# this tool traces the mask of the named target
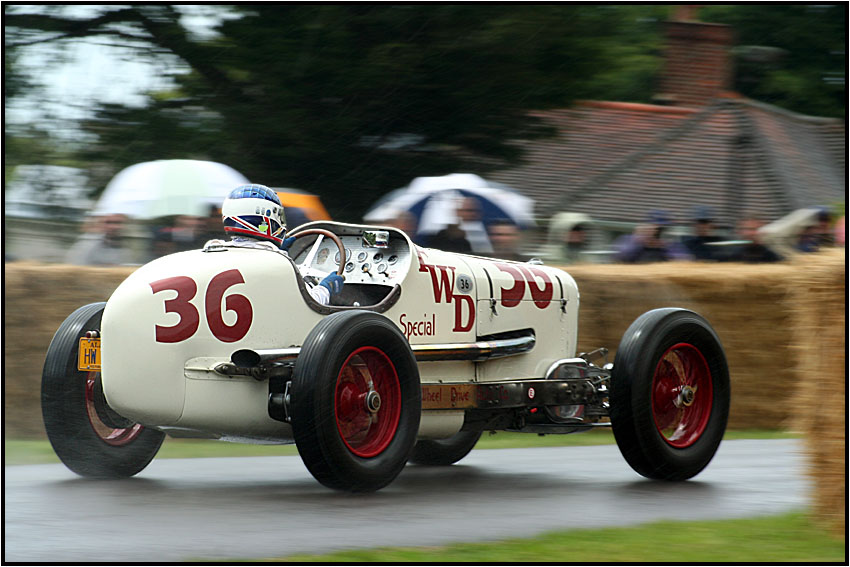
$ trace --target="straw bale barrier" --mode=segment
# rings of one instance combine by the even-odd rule
[[[824,333],[810,330],[823,319],[800,319],[803,310],[794,308],[807,293],[809,273],[816,278],[818,294],[843,293],[821,274],[831,274],[839,263],[843,274],[843,256],[822,254],[794,263],[767,265],[681,263],[644,265],[579,265],[566,268],[579,284],[581,299],[578,350],[588,351],[601,346],[611,348],[610,361],[626,328],[642,313],[652,308],[668,306],[688,307],[704,315],[716,329],[728,356],[732,380],[732,403],[729,428],[789,428],[793,423],[792,395],[800,381],[812,375],[800,371],[811,363],[798,363],[798,358],[826,350],[826,346],[794,348],[796,344],[809,344],[814,336],[823,341]],[[48,344],[61,321],[81,304],[105,300],[133,268],[103,268],[17,262],[5,264],[4,309],[5,352],[5,435],[17,437],[43,437],[39,402],[40,374]],[[795,332],[795,315],[806,328]],[[843,341],[829,347],[843,352]],[[845,311],[829,312],[843,320]]]
[[[135,268],[109,268],[85,267],[29,262],[15,262],[4,264],[4,438],[45,438],[40,406],[40,382],[47,349],[54,334],[64,319],[81,305],[106,300],[115,289]]]
[[[846,341],[846,259],[834,254],[828,263],[822,260],[803,262],[793,278],[791,302],[796,369],[800,385],[793,400],[794,410],[794,427],[804,433],[809,475],[815,487],[813,512],[835,535],[846,537],[846,390],[847,380]]]
[[[573,266],[567,270],[577,281],[581,295],[578,347],[581,352],[604,346],[610,349],[609,360],[613,362],[618,344],[629,325],[641,314],[651,309],[663,307],[680,307],[693,310],[705,317],[716,330],[727,355],[731,377],[732,396],[729,427],[736,429],[756,428],[777,429],[787,427],[790,416],[789,394],[795,383],[795,372],[791,349],[790,312],[786,309],[789,281],[796,268],[789,264],[732,265],[699,263],[676,263],[678,264]]]

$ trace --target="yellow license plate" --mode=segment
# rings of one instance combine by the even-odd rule
[[[79,346],[78,367],[79,371],[98,371],[101,369],[100,346],[100,338],[80,338]]]

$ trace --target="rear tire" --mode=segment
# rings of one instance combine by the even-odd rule
[[[165,437],[165,433],[136,424],[122,417],[109,407],[103,395],[100,373],[80,371],[77,366],[78,344],[87,331],[99,331],[105,303],[95,303],[81,307],[71,314],[59,327],[48,349],[42,376],[41,404],[46,433],[51,444],[58,457],[70,470],[84,477],[103,478],[120,478],[133,476],[145,468],[156,455]]]
[[[396,325],[379,314],[359,310],[334,313],[321,321],[306,338],[296,362],[292,380],[290,405],[294,438],[303,462],[316,480],[331,488],[355,492],[375,491],[389,484],[403,470],[416,440],[421,412],[421,393],[417,363],[407,341]]]
[[[449,466],[461,460],[470,453],[482,435],[482,431],[461,431],[446,439],[434,440],[422,440],[417,442],[410,457],[410,462],[418,465],[437,466]]]
[[[729,373],[725,355],[718,337],[707,321],[696,313],[684,309],[666,308],[649,311],[638,318],[627,330],[616,353],[610,386],[610,414],[614,436],[621,453],[634,470],[647,478],[676,481],[691,478],[700,472],[713,458],[725,431],[730,405]]]

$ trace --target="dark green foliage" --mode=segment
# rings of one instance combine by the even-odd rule
[[[295,186],[320,193],[334,216],[355,219],[379,193],[404,184],[416,176],[468,170],[485,172],[484,162],[491,164],[520,157],[510,140],[540,134],[526,110],[565,105],[584,88],[595,69],[607,67],[605,43],[611,29],[605,10],[559,6],[461,6],[259,5],[244,9],[244,17],[223,23],[218,40],[202,45],[173,43],[178,54],[196,71],[180,80],[180,99],[160,100],[144,112],[108,108],[89,127],[98,128],[104,148],[114,148],[129,164],[143,157],[206,157],[236,166],[253,180],[277,186]],[[115,123],[129,122],[138,125],[128,143],[125,128],[112,128]]]
[[[459,170],[485,173],[491,168],[521,158],[511,140],[549,134],[527,115],[528,110],[565,106],[578,97],[604,95],[591,79],[597,72],[615,69],[620,58],[636,49],[614,49],[617,36],[632,14],[612,6],[534,5],[257,5],[231,7],[240,17],[222,22],[216,39],[196,42],[178,22],[178,11],[169,5],[134,5],[91,20],[87,34],[109,33],[109,24],[120,19],[133,29],[133,37],[149,36],[151,44],[178,56],[192,71],[178,77],[178,91],[156,95],[145,110],[106,105],[84,127],[97,135],[98,143],[85,149],[85,159],[109,159],[117,169],[147,159],[195,157],[227,162],[253,180],[276,186],[294,186],[320,193],[335,217],[354,221],[377,196],[420,175],[437,175]],[[85,23],[48,16],[7,16],[7,24],[78,36]]]
[[[842,117],[846,116],[846,80],[847,4],[759,4],[705,6],[700,13],[700,20],[731,25],[736,30],[737,40],[736,59],[736,89],[746,96],[802,113],[817,116]]]
[[[523,158],[512,140],[552,134],[527,115],[530,110],[563,107],[580,98],[650,102],[664,47],[660,23],[669,17],[670,6],[647,5],[421,4],[265,4],[209,7],[237,17],[222,20],[213,39],[194,38],[181,24],[179,9],[165,3],[107,7],[86,19],[63,18],[61,10],[32,15],[4,9],[6,46],[54,37],[108,36],[117,43],[147,46],[139,57],[177,56],[191,72],[176,75],[177,87],[173,92],[153,93],[146,109],[104,105],[83,127],[98,138],[81,152],[81,159],[107,164],[113,173],[138,161],[169,158],[211,159],[232,165],[254,181],[274,186],[297,187],[319,193],[335,218],[355,221],[375,198],[417,176],[469,171],[481,174]],[[788,55],[767,65],[739,59],[738,88],[745,94],[804,113],[843,116],[846,7],[749,4],[701,7],[700,20],[734,24],[742,44],[781,47]],[[840,70],[840,82],[824,83],[823,76]]]

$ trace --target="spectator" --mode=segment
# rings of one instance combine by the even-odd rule
[[[221,227],[221,215],[216,213],[215,220],[219,230],[213,231],[210,226],[212,217],[201,217],[190,215],[181,215],[176,218],[173,226],[162,227],[155,231],[152,243],[152,257],[160,257],[168,254],[203,248],[206,242],[214,238],[220,238],[223,234]]]
[[[417,229],[417,224],[416,217],[411,213],[407,211],[402,211],[393,217],[377,223],[378,224],[396,228],[406,233],[411,239],[415,236]]]
[[[425,245],[427,247],[446,251],[471,254],[473,251],[469,241],[467,239],[464,231],[460,228],[458,224],[450,224],[443,229],[427,238]]]
[[[738,246],[721,260],[733,262],[758,263],[778,262],[784,260],[781,256],[765,245],[763,243],[759,230],[764,224],[762,220],[752,217],[744,219],[738,223],[738,234],[740,238],[746,242]]]
[[[493,251],[487,232],[481,219],[481,210],[478,200],[472,197],[465,197],[459,200],[457,211],[457,215],[459,222],[459,227],[463,232],[472,249],[475,254],[484,255],[490,255]]]
[[[171,232],[171,237],[177,252],[199,249],[203,248],[204,244],[208,240],[206,229],[206,218],[192,215],[181,215],[176,218],[175,224]]]
[[[834,241],[830,226],[832,217],[828,210],[821,208],[816,211],[813,223],[804,227],[798,238],[795,249],[800,252],[817,252],[822,247],[832,246]]]
[[[629,263],[644,263],[691,259],[686,249],[677,243],[664,239],[664,232],[670,223],[668,216],[665,211],[653,211],[650,215],[648,224],[643,224],[636,227],[633,234],[620,238],[615,245],[617,251],[615,257],[617,261]]]
[[[172,227],[168,225],[155,226],[152,230],[152,237],[150,241],[150,258],[151,260],[174,253],[176,251],[176,247],[171,237],[171,233]]]
[[[524,261],[525,259],[519,251],[520,239],[521,235],[517,225],[506,219],[499,219],[488,224],[488,234],[493,250],[492,257],[500,259],[519,261]]]
[[[591,217],[582,213],[559,213],[550,220],[548,242],[541,253],[546,259],[555,263],[570,264],[589,261],[591,257],[583,253],[587,250],[590,229]]]
[[[714,217],[712,211],[709,207],[701,206],[696,209],[694,217],[693,230],[694,235],[683,238],[683,244],[695,260],[717,260],[720,256],[718,247],[710,244],[724,240],[718,235],[714,234]]]
[[[123,265],[136,263],[132,249],[126,246],[125,235],[127,220],[126,214],[110,214],[91,219],[88,229],[67,252],[65,259],[67,263],[81,265]]]
[[[817,225],[809,225],[804,227],[798,238],[795,248],[796,251],[805,253],[816,252],[820,250],[819,237],[816,226]]]
[[[797,253],[814,252],[825,246],[831,246],[835,240],[830,227],[831,215],[827,209],[820,207],[808,207],[795,210],[790,213],[763,226],[759,230],[760,242],[781,256],[790,257]]]
[[[205,216],[205,224],[203,228],[203,232],[200,240],[206,241],[214,239],[219,239],[223,238],[225,234],[222,227],[222,215],[220,206],[214,204],[209,206],[207,218]]]

